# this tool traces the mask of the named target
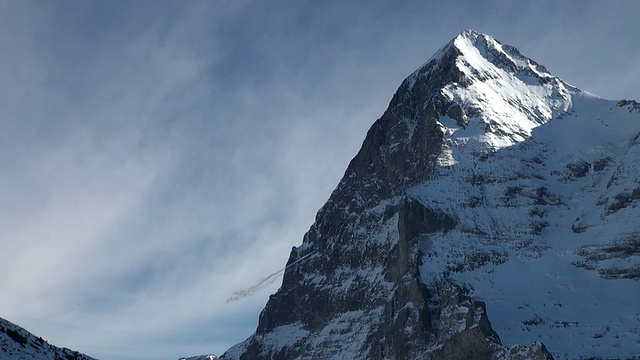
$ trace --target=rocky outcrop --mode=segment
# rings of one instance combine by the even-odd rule
[[[503,348],[498,336],[493,330],[486,314],[486,308],[484,303],[470,298],[461,287],[448,283],[438,286],[437,296],[441,301],[439,309],[438,333],[437,342],[438,346],[431,355],[434,360],[445,360],[481,358],[488,358]]]
[[[545,345],[539,342],[535,342],[529,346],[516,345],[510,348],[508,354],[503,354],[496,357],[500,359],[513,360],[524,360],[533,359],[548,360],[552,360],[553,358],[552,354],[546,349]]]
[[[617,104],[617,106],[621,107],[625,107],[627,108],[629,112],[636,111],[636,112],[640,112],[640,103],[634,100],[630,100],[622,99],[624,100],[620,100]]]
[[[587,245],[579,247],[575,253],[583,258],[583,260],[574,261],[573,265],[590,270],[596,270],[603,278],[612,279],[627,279],[640,280],[640,264],[633,261],[633,258],[640,258],[640,233],[632,233],[614,241],[613,243],[605,245]]]

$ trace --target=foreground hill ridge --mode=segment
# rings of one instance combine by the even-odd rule
[[[517,49],[484,34],[465,30],[401,83],[383,116],[371,126],[361,148],[300,245],[292,250],[281,288],[270,297],[254,334],[222,355],[220,359],[401,359],[416,358],[453,359],[636,358],[639,353],[640,313],[635,301],[640,297],[640,226],[637,221],[640,216],[640,109],[634,101],[609,101],[583,91],[550,74],[545,67],[522,55]]]
[[[31,360],[35,359],[42,360],[96,360],[88,356],[66,348],[61,348],[50,344],[42,338],[34,335],[22,328],[4,319],[0,318],[0,359],[7,360]]]

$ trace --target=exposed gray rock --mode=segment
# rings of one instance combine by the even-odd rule
[[[635,111],[640,112],[640,103],[634,100],[626,100],[624,99],[619,101],[617,105],[620,107],[624,107],[628,108],[629,112]]]
[[[573,264],[580,267],[591,270],[596,270],[603,277],[609,279],[629,279],[640,280],[640,265],[632,261],[625,261],[630,260],[634,257],[640,257],[640,233],[627,234],[624,238],[619,239],[608,245],[586,245],[581,247],[576,250],[576,254],[584,257],[584,260],[574,261]],[[611,265],[610,260],[618,260]]]
[[[456,120],[457,125],[464,128],[467,124],[468,124],[469,120],[464,110],[460,104],[454,103],[448,108],[447,112],[447,116],[451,117],[452,119]]]
[[[510,348],[509,353],[500,357],[500,359],[511,360],[527,360],[531,359],[546,360],[552,360],[553,357],[546,348],[545,345],[539,342],[535,342],[529,346],[516,345]]]
[[[443,344],[433,351],[432,356],[433,360],[447,360],[488,358],[495,353],[503,349],[499,337],[493,330],[487,316],[485,305],[482,301],[475,301],[468,297],[460,287],[452,284],[445,284],[438,297],[442,300],[440,309],[437,344]]]

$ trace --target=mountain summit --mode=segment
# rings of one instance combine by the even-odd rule
[[[292,250],[281,288],[270,298],[260,317],[255,334],[227,351],[220,359],[469,359],[534,359],[596,357],[632,358],[639,354],[640,312],[636,299],[640,298],[640,141],[640,105],[634,101],[609,101],[580,90],[549,73],[547,69],[490,36],[465,30],[401,83],[383,116],[371,126],[361,148],[300,245]]]

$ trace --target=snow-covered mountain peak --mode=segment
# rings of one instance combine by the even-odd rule
[[[470,57],[480,54],[484,58],[497,66],[503,67],[511,72],[526,71],[532,72],[542,78],[553,77],[545,67],[522,55],[517,48],[509,45],[504,45],[499,41],[491,36],[470,30],[465,30],[450,42],[465,56]]]
[[[543,66],[521,54],[517,48],[503,44],[491,36],[467,29],[443,47],[405,81],[406,92],[420,94],[427,92],[440,97],[436,102],[439,112],[446,116],[439,122],[446,136],[454,135],[470,147],[492,151],[516,144],[530,137],[533,129],[570,110],[572,106],[573,95],[583,92],[554,76]],[[433,102],[431,98],[422,96],[422,101]],[[410,122],[406,122],[409,129],[416,126]]]
[[[468,67],[473,68],[479,71],[486,67],[487,62],[493,65],[511,73],[522,73],[535,76],[544,81],[548,81],[555,78],[545,67],[526,57],[514,46],[503,44],[492,36],[471,30],[465,30],[441,48],[425,63],[415,72],[418,73],[425,67],[432,66],[435,62],[439,62],[454,59],[460,56],[464,58]]]
[[[478,143],[491,150],[495,150],[509,146],[529,138],[533,129],[547,122],[559,114],[569,111],[572,106],[572,95],[581,91],[547,72],[545,67],[522,55],[515,47],[502,44],[490,36],[467,30],[454,39],[451,43],[459,53],[455,59],[456,68],[461,72],[461,81],[449,83],[440,91],[444,97],[457,105],[456,117],[456,123],[460,124],[460,118],[468,117],[468,130],[458,136],[472,143]],[[445,120],[442,124],[446,132],[453,133],[457,129],[448,125]]]
[[[431,59],[438,59],[442,58],[443,53],[456,52],[458,56],[464,58],[464,64],[466,68],[481,72],[488,69],[488,63],[507,72],[514,74],[526,75],[537,78],[539,81],[546,82],[556,79],[544,66],[523,55],[516,47],[504,44],[490,35],[477,32],[473,30],[465,30],[438,51]]]
[[[640,165],[640,105],[634,101],[610,101],[585,93],[549,73],[546,68],[487,35],[464,30],[401,84],[383,115],[372,125],[360,149],[299,247],[292,250],[281,288],[269,299],[253,335],[224,354],[221,359],[331,359],[482,358],[505,359],[548,359],[552,357],[539,340],[558,358],[634,358],[639,352],[640,315],[637,305],[640,275]]]

